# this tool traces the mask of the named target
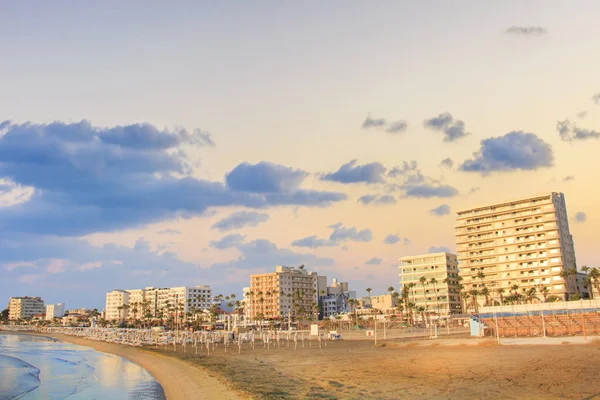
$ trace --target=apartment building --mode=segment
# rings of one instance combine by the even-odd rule
[[[106,294],[105,315],[106,320],[111,321],[120,321],[126,319],[128,310],[124,307],[129,305],[129,292],[121,289],[116,289]]]
[[[462,310],[459,286],[459,274],[457,256],[450,253],[441,252],[435,253],[401,257],[399,269],[400,283],[400,291],[404,286],[408,288],[409,301],[415,303],[417,307],[423,307],[431,314],[441,316],[452,314],[460,314]]]
[[[549,290],[549,294],[564,299],[576,292],[576,279],[565,279],[560,276],[561,272],[576,267],[576,263],[573,239],[569,231],[569,227],[565,199],[562,193],[553,192],[536,196],[458,211],[456,222],[456,236],[460,273],[463,278],[462,283],[466,290],[480,290],[485,287],[496,297],[497,290],[504,290],[507,294],[515,284],[523,291],[533,288],[540,291],[544,286]],[[479,296],[478,303],[483,305],[486,300],[483,296]]]
[[[27,296],[23,297],[14,297],[10,298],[8,307],[9,311],[9,319],[12,320],[32,318],[34,315],[43,314],[45,311],[44,301],[39,297],[30,297]]]
[[[260,316],[266,319],[277,318],[281,319],[300,316],[301,313],[307,316],[317,315],[316,307],[318,299],[318,277],[316,273],[305,270],[303,265],[298,268],[281,266],[277,265],[275,272],[251,275],[250,280],[249,302],[250,306],[250,316],[253,320]]]
[[[63,303],[59,303],[57,304],[52,304],[46,305],[46,312],[45,319],[48,320],[52,320],[55,318],[60,318],[64,316],[65,312],[65,304]]]
[[[185,313],[190,312],[195,309],[199,310],[210,309],[212,298],[212,289],[208,286],[196,286],[192,287],[158,288],[148,287],[141,289],[117,290],[107,293],[105,313],[107,320],[119,320],[131,317],[137,319],[166,317],[167,310],[178,308],[180,312]]]
[[[347,282],[340,282],[334,278],[331,285],[327,286],[326,282],[327,278],[324,276],[318,276],[319,280],[324,277],[325,283],[325,289],[320,289],[319,293],[319,304],[321,311],[321,316],[324,318],[329,318],[343,313],[347,313],[351,311],[349,303],[349,299],[356,299],[356,291],[349,291],[349,286]],[[318,285],[322,287],[323,283],[321,280]]]

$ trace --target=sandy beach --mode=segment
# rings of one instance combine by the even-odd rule
[[[168,400],[213,399],[234,400],[248,398],[230,388],[224,383],[201,367],[177,358],[159,354],[139,348],[124,345],[102,342],[64,335],[43,335],[52,337],[62,341],[93,348],[98,351],[117,355],[125,358],[139,365],[151,373],[156,380],[162,385]]]
[[[597,373],[600,363],[600,344],[597,339],[592,339],[586,344],[512,345],[498,345],[492,340],[466,339],[440,342],[421,340],[404,342],[389,341],[383,346],[374,347],[371,341],[346,341],[330,342],[320,350],[315,344],[294,350],[293,344],[266,349],[260,344],[254,350],[247,348],[240,354],[235,351],[225,352],[222,347],[208,356],[164,347],[149,351],[178,357],[201,366],[226,379],[233,388],[243,390],[256,399],[373,399],[480,399],[484,398],[521,399],[600,399],[600,384]]]

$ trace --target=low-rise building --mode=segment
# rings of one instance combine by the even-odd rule
[[[9,311],[9,319],[14,320],[32,318],[34,315],[43,314],[45,311],[44,301],[39,297],[30,297],[27,296],[23,297],[14,297],[10,298],[8,307]]]
[[[50,304],[46,305],[46,310],[45,319],[48,320],[52,320],[55,318],[60,318],[64,316],[65,312],[65,304],[63,303],[59,303],[57,304]]]
[[[319,303],[321,311],[321,316],[324,318],[329,318],[341,314],[350,312],[351,310],[349,299],[356,299],[356,292],[349,290],[348,282],[340,282],[334,278],[332,282],[331,286],[325,286],[326,289],[320,291],[319,299]],[[326,285],[326,277],[321,277],[325,279],[325,285]]]

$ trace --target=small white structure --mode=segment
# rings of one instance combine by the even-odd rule
[[[65,304],[63,303],[58,303],[56,304],[52,304],[46,305],[46,314],[45,319],[48,320],[52,320],[55,318],[61,318],[64,316],[65,312]]]

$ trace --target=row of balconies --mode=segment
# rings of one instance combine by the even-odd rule
[[[522,223],[516,221],[520,219],[517,217],[530,216],[534,216],[533,220],[537,216],[541,216],[543,221],[556,220],[556,216],[553,209],[548,209],[548,210],[532,212],[514,213],[479,218],[475,219],[467,220],[462,219],[457,221],[456,227],[459,228],[466,227],[471,225],[475,225],[486,224],[490,222],[497,222],[513,220],[512,223],[517,224]],[[541,220],[537,219],[537,223]]]

